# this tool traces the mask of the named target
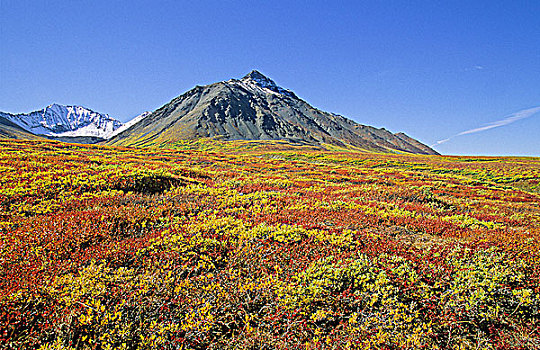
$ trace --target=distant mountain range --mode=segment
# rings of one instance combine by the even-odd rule
[[[15,114],[0,112],[0,137],[23,138],[28,138],[33,139],[41,137],[66,141],[72,141],[86,143],[94,143],[104,141],[112,137],[121,132],[151,112],[146,112],[134,118],[127,123],[123,123],[111,117],[107,114],[102,114],[81,106],[68,106],[57,104],[52,104],[40,110],[28,113]]]
[[[83,136],[103,138],[108,138],[118,129],[122,126],[122,123],[106,114],[102,114],[80,106],[67,106],[56,104],[52,104],[41,110],[25,114],[12,114],[0,112],[0,116],[19,126],[21,128],[33,134],[57,137],[72,137]]]
[[[311,145],[323,147],[327,145],[375,152],[402,152],[422,154],[438,154],[433,149],[402,133],[393,133],[385,129],[363,125],[337,114],[325,112],[313,107],[289,90],[278,86],[273,80],[254,70],[241,79],[233,79],[204,86],[197,86],[153,112],[146,112],[124,124],[106,114],[101,114],[80,106],[65,106],[54,104],[39,111],[23,114],[0,113],[0,137],[33,138],[41,136],[68,141],[75,141],[87,143],[104,142],[110,145],[135,146],[170,146],[177,142],[202,138],[226,141],[239,140],[284,140],[294,144]]]

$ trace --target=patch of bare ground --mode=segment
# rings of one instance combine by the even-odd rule
[[[455,238],[438,236],[425,233],[417,232],[408,229],[404,227],[394,225],[385,228],[382,232],[387,235],[391,237],[395,240],[407,246],[411,246],[417,249],[426,249],[431,248],[435,246],[439,246],[446,245],[459,242],[459,240]]]

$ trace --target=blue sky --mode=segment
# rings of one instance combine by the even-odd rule
[[[27,112],[54,103],[82,105],[125,121],[144,111],[156,109],[194,86],[240,77],[256,68],[320,109],[342,114],[360,123],[405,132],[429,145],[450,138],[434,147],[443,154],[500,155],[540,155],[540,112],[520,119],[520,112],[540,106],[540,1],[255,1],[80,1],[0,0],[0,111]]]

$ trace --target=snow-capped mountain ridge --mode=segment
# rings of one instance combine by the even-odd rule
[[[109,137],[110,138],[111,138],[128,129],[139,122],[147,116],[151,114],[152,112],[147,111],[135,117],[129,121],[125,123],[120,127],[113,132]]]
[[[0,112],[0,115],[22,128],[34,134],[56,137],[74,137],[83,136],[90,137],[107,138],[111,137],[113,133],[124,124],[106,114],[102,114],[81,106],[67,106],[54,103],[41,110],[28,113],[14,114]]]
[[[291,97],[296,98],[296,96],[292,91],[283,88],[279,86],[271,79],[267,77],[258,71],[257,70],[253,70],[241,79],[240,82],[252,86],[250,87],[256,86],[260,88],[269,90],[275,93]]]

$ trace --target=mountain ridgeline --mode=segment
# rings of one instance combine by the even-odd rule
[[[209,138],[226,141],[239,140],[283,140],[296,144],[320,146],[333,146],[379,152],[403,152],[421,154],[438,154],[433,149],[402,133],[392,133],[386,130],[363,125],[339,115],[322,111],[313,107],[289,90],[280,87],[273,81],[257,71],[252,71],[241,79],[233,79],[204,86],[198,86],[176,98],[110,139],[106,144],[128,146],[157,146],[170,145],[179,141]]]
[[[99,143],[111,145],[145,147],[177,147],[191,141],[204,140],[217,141],[256,140],[267,146],[266,141],[279,141],[286,144],[314,147],[318,149],[349,149],[371,152],[402,152],[420,154],[438,154],[433,149],[402,133],[393,133],[385,129],[363,125],[337,114],[325,112],[313,107],[294,93],[277,85],[274,81],[257,71],[252,71],[241,79],[233,79],[204,86],[198,86],[174,99],[154,112],[146,112],[125,123],[120,122],[106,114],[102,114],[81,106],[68,106],[53,104],[41,110],[22,114],[0,113],[0,138],[35,139],[45,138],[78,143]]]
[[[101,143],[121,132],[148,115],[151,112],[145,112],[129,121],[125,123],[119,121],[106,114],[99,113],[82,106],[68,106],[57,104],[52,104],[42,109],[28,113],[11,114],[11,113],[0,112],[0,138],[30,139],[34,140],[45,139],[52,139],[66,142],[91,144],[92,143]]]
[[[102,114],[91,110],[81,106],[67,106],[56,104],[52,104],[41,110],[25,114],[18,114],[0,113],[1,116],[29,132],[39,135],[72,137],[77,136],[91,136],[95,137],[106,138],[122,125],[122,123],[106,114]]]

